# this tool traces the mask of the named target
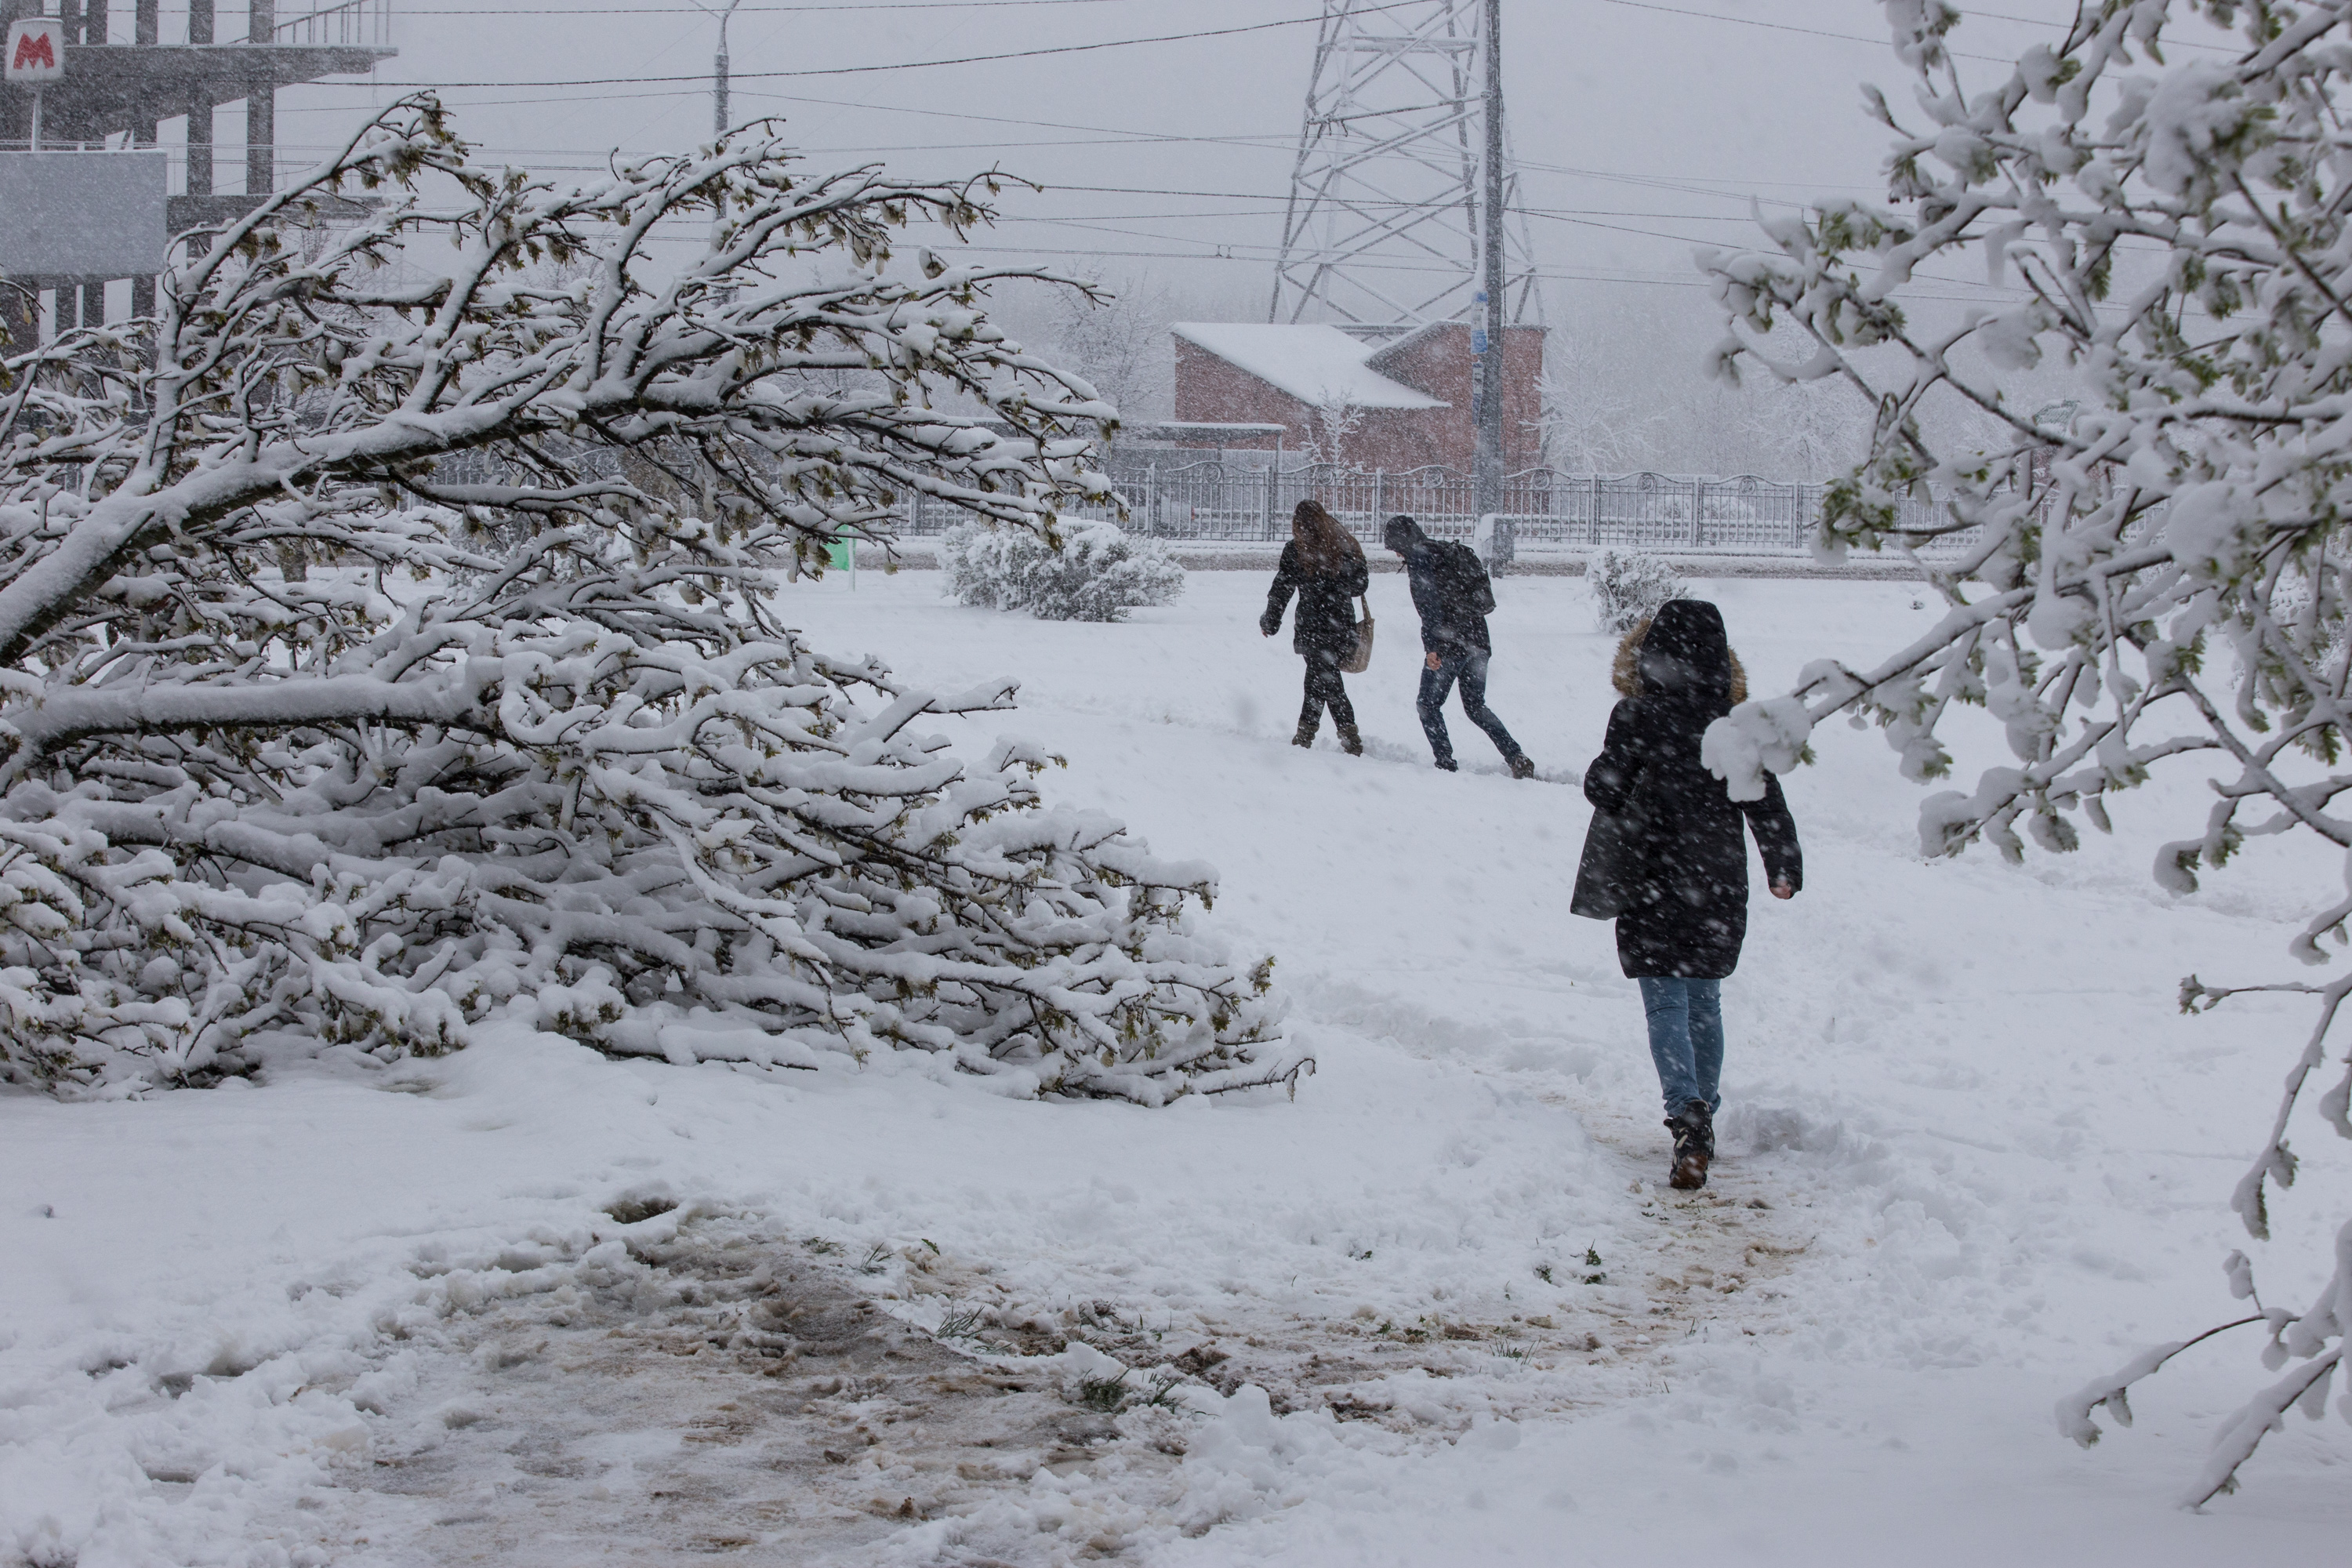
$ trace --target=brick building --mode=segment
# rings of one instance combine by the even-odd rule
[[[1177,422],[1280,424],[1288,429],[1282,444],[1293,451],[1311,445],[1328,460],[1334,456],[1351,466],[1396,471],[1436,464],[1468,473],[1477,448],[1471,392],[1472,331],[1466,323],[1446,321],[1369,342],[1328,324],[1180,323],[1173,326],[1175,369],[1174,414]],[[1533,468],[1541,461],[1539,388],[1545,329],[1531,326],[1507,328],[1504,347],[1505,469]],[[1273,437],[1227,445],[1272,448]]]

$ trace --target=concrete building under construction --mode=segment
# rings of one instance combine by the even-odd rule
[[[293,0],[285,15],[278,0],[255,0],[233,12],[210,0],[187,0],[167,18],[160,0],[0,0],[0,38],[22,18],[54,17],[27,48],[58,57],[56,76],[38,85],[38,149],[35,148],[36,89],[15,77],[0,87],[0,319],[20,346],[43,332],[105,320],[107,287],[128,281],[131,313],[152,310],[159,245],[109,242],[124,219],[125,190],[163,185],[162,134],[174,119],[185,121],[178,153],[183,176],[156,191],[163,236],[236,218],[275,186],[277,171],[276,94],[280,88],[368,70],[390,56],[390,0]],[[242,104],[242,143],[218,144],[215,135],[215,110]],[[159,150],[142,161],[121,158],[142,148]],[[166,39],[166,20],[184,35]]]

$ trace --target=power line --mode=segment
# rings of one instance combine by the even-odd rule
[[[1634,9],[1863,44],[1883,48],[1891,47],[1891,37],[1845,34],[1795,25],[1660,5],[1652,0],[1606,0],[1606,3]],[[2066,31],[2068,24],[1990,12],[1964,12],[1963,20],[1969,16]],[[2015,66],[2014,58],[1961,51],[1946,45],[1947,51],[1956,58],[2004,66]],[[2239,52],[2221,46],[2177,38],[2169,41],[2181,47],[2226,54]]]
[[[897,11],[947,11],[1134,3],[1130,0],[905,0],[898,5],[877,0],[870,4],[799,5],[764,5],[746,4],[737,7],[737,16]],[[454,17],[555,16],[583,18],[607,16],[660,16],[689,19],[711,14],[691,6],[655,5],[620,5],[605,7],[522,7],[509,9],[481,7],[417,8],[403,5],[397,14],[404,18],[417,16]]]
[[[1881,48],[1891,47],[1891,38],[1846,34],[1793,25],[1654,4],[1648,0],[1605,0],[1610,4],[1641,10],[1867,45]],[[1970,54],[1957,50],[1948,50],[1958,58],[2013,66],[2015,61],[1999,57]]]
[[[743,5],[736,14],[795,14],[918,10],[957,10],[1030,7],[1076,5],[1127,4],[1134,0],[861,0],[852,4]],[[568,17],[627,15],[694,16],[709,15],[692,6],[644,6],[498,8],[419,8],[403,5],[401,16],[559,16]]]
[[[1056,46],[1031,49],[927,60],[740,73],[734,75],[736,80],[792,79],[886,72],[1057,56],[1149,45],[1228,37],[1320,23],[1320,15],[1176,34]],[[656,83],[708,83],[708,72],[686,75],[593,79],[559,79],[445,82],[388,81],[373,79],[369,83],[335,84],[406,89],[494,88],[536,88],[628,87]],[[633,97],[663,95],[628,94]]]

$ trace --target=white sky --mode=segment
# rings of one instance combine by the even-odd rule
[[[902,174],[954,176],[997,163],[1049,187],[1006,193],[1003,225],[981,244],[1171,286],[1192,308],[1262,320],[1312,53],[1318,0],[1044,0],[808,5],[789,0],[744,0],[730,28],[737,118],[778,113],[817,162],[885,161]],[[1885,132],[1862,117],[1857,84],[1874,79],[1900,107],[1909,101],[1878,5],[1860,0],[1505,0],[1506,95],[1526,206],[1554,310],[1598,279],[1704,313],[1688,256],[1695,243],[1748,244],[1749,202],[1877,193]],[[680,0],[597,0],[562,10],[538,0],[395,0],[395,58],[377,82],[289,89],[279,100],[280,142],[315,147],[406,83],[529,83],[625,78],[616,86],[448,86],[459,130],[488,155],[537,168],[594,169],[609,153],[673,149],[709,136],[709,73],[717,26]],[[1955,37],[1959,51],[2006,58],[2056,35],[2072,0],[1989,0],[2000,17],[1973,15]],[[1232,36],[983,64],[856,72],[846,68],[1250,26],[1292,16],[1310,21]],[[1969,63],[1987,86],[2005,72],[1992,63]]]

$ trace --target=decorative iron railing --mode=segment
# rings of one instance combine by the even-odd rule
[[[1796,555],[1810,551],[1826,486],[1745,476],[1582,475],[1532,468],[1506,477],[1502,510],[1520,552],[1580,552],[1612,547],[1658,552]],[[1388,516],[1408,514],[1433,537],[1468,539],[1477,526],[1471,478],[1443,467],[1391,472],[1321,466],[1285,469],[1208,460],[1162,463],[1128,459],[1109,468],[1118,504],[1079,509],[1080,514],[1116,519],[1131,531],[1180,541],[1272,542],[1288,538],[1290,512],[1302,499],[1318,499],[1361,540],[1374,544]],[[908,508],[901,527],[911,535],[936,534],[965,517],[959,509],[934,501]],[[1940,509],[1931,500],[1906,500],[1901,521],[1912,527],[1934,527]],[[1944,535],[1927,548],[1948,552],[1970,542],[1973,530]]]

